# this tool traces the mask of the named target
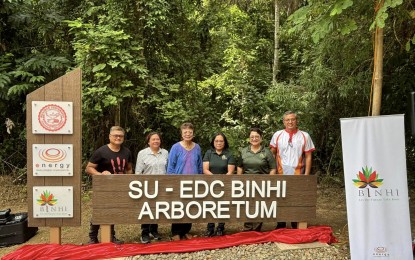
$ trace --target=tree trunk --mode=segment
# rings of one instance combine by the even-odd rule
[[[279,55],[278,51],[279,43],[278,35],[279,31],[279,5],[278,0],[274,0],[274,9],[275,7],[274,14],[275,19],[274,24],[275,28],[274,29],[274,52],[273,71],[273,79],[272,81],[274,86],[277,82],[277,77],[279,69]]]
[[[114,123],[114,125],[119,126],[120,126],[121,116],[121,105],[119,104],[117,104],[115,108]]]
[[[373,116],[380,115],[381,105],[382,91],[383,69],[383,28],[376,26],[375,36],[374,59],[374,68],[372,84],[373,89],[372,102],[372,111],[371,115]],[[379,10],[383,4],[382,0],[376,8],[376,10]]]

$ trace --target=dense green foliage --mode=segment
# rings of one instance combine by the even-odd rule
[[[206,151],[213,131],[223,131],[228,137],[234,152],[246,145],[248,129],[252,126],[260,126],[265,132],[264,144],[268,143],[273,132],[282,127],[281,116],[285,110],[297,110],[301,118],[300,127],[310,133],[317,148],[314,158],[314,172],[342,183],[342,165],[339,118],[368,115],[373,63],[373,29],[376,25],[384,28],[384,66],[382,114],[406,113],[408,105],[406,97],[414,89],[415,8],[410,0],[388,0],[375,16],[374,1],[324,0],[302,1],[280,0],[279,65],[278,83],[272,84],[272,69],[274,53],[274,1],[154,0],[88,0],[84,1],[7,0],[0,2],[0,111],[2,120],[11,119],[15,125],[10,134],[2,127],[0,137],[0,172],[8,174],[25,170],[25,95],[76,67],[81,67],[83,75],[83,161],[87,160],[93,150],[106,142],[107,131],[111,125],[118,124],[126,128],[128,135],[127,145],[136,154],[144,145],[144,137],[150,130],[162,131],[166,149],[179,140],[179,125],[190,120],[196,127],[196,140]],[[408,165],[411,173],[415,156],[415,141],[407,134]]]

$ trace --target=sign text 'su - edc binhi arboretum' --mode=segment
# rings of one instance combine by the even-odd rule
[[[92,220],[94,224],[161,223],[185,223],[190,222],[199,223],[219,221],[224,222],[237,221],[283,221],[306,222],[314,220],[316,213],[316,176],[251,175],[216,175],[212,176],[200,175],[109,175],[109,176],[93,176],[93,216]]]

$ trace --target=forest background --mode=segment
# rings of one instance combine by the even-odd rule
[[[220,131],[225,133],[235,154],[247,144],[248,131],[251,126],[258,126],[264,130],[264,144],[268,145],[273,132],[284,127],[280,118],[286,110],[297,111],[300,117],[300,128],[310,133],[317,149],[314,155],[313,173],[318,174],[320,181],[343,185],[342,160],[339,118],[367,116],[369,112],[374,58],[374,26],[382,27],[384,36],[382,114],[406,114],[406,141],[409,186],[415,185],[415,142],[410,130],[409,111],[409,93],[415,90],[415,0],[385,0],[379,10],[379,1],[325,0],[104,0],[0,0],[0,112],[4,125],[0,129],[0,174],[13,175],[16,182],[26,181],[26,150],[25,99],[27,94],[77,67],[83,70],[83,162],[85,163],[96,148],[108,142],[109,126],[121,124],[127,131],[126,145],[135,154],[145,146],[145,135],[153,130],[162,132],[164,147],[168,149],[180,139],[179,126],[184,122],[192,122],[196,128],[196,140],[206,152],[213,132]]]

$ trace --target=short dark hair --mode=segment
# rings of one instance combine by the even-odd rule
[[[218,132],[214,134],[211,140],[211,147],[215,149],[214,145],[214,141],[217,136],[222,136],[224,140],[224,149],[228,149],[229,147],[229,145],[226,137],[222,132]]]
[[[257,127],[251,127],[249,133],[253,132],[257,132],[262,138],[263,133],[261,129]]]
[[[160,147],[162,143],[162,139],[161,134],[155,131],[152,131],[154,132],[149,132],[151,133],[147,134],[146,139],[146,141],[147,146],[149,142],[151,137],[154,135],[158,135],[158,136],[160,140]]]

